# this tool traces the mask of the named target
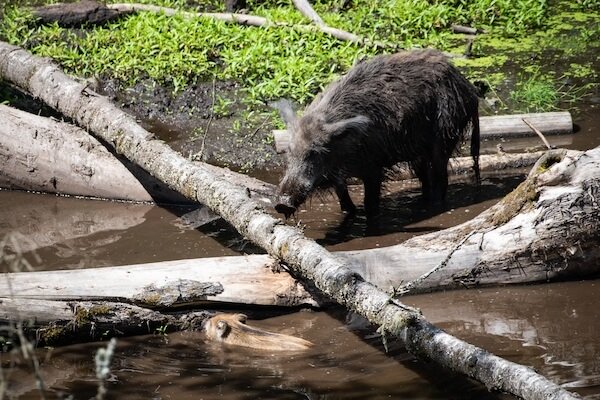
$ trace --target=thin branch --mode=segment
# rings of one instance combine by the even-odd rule
[[[522,117],[522,121],[532,129],[540,138],[546,146],[549,149],[553,149],[554,147],[550,145],[546,138],[545,137],[540,130],[539,130],[531,123],[526,119]]]
[[[301,31],[312,31],[317,30],[330,35],[338,39],[364,45],[368,45],[380,47],[390,47],[380,42],[374,42],[368,39],[336,28],[332,28],[326,25],[322,21],[313,25],[307,25],[291,24],[284,22],[271,21],[263,17],[252,15],[233,13],[210,13],[181,11],[171,8],[151,5],[132,3],[117,3],[107,5],[108,8],[123,12],[150,11],[150,12],[163,13],[170,16],[178,14],[188,18],[197,17],[206,17],[226,22],[230,22],[259,27],[267,27],[272,26],[287,27]],[[314,10],[314,14],[320,19]]]
[[[309,19],[314,23],[318,25],[325,25],[324,21],[320,17],[316,11],[315,11],[307,0],[292,0],[294,5],[303,15]]]

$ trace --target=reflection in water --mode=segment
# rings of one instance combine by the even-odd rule
[[[203,335],[197,332],[176,333],[165,337],[158,335],[119,340],[112,368],[113,376],[108,385],[109,394],[114,398],[130,399],[349,399],[417,398],[422,399],[499,399],[472,382],[414,362],[413,358],[395,347],[386,355],[378,339],[365,342],[361,337],[361,332],[351,332],[343,323],[343,314],[336,316],[321,312],[302,312],[251,322],[261,328],[302,337],[315,342],[316,346],[307,352],[265,352],[244,348],[222,346],[216,343],[205,343]],[[103,344],[97,343],[39,351],[43,371],[48,370],[50,399],[71,392],[77,399],[94,396],[96,386],[92,361],[94,351]],[[20,394],[22,399],[37,398],[33,380],[11,381],[12,394]],[[26,376],[25,369],[16,368],[13,377],[19,380]]]
[[[551,284],[441,293],[434,295],[414,296],[406,299],[407,303],[420,307],[428,319],[465,340],[493,351],[499,348],[499,355],[504,355],[510,360],[531,366],[544,375],[585,395],[600,395],[600,339],[598,335],[600,328],[600,311],[596,300],[599,282],[595,281]]]

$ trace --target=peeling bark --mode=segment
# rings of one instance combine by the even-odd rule
[[[409,350],[421,359],[427,359],[476,379],[491,389],[497,389],[525,399],[568,399],[577,397],[526,367],[507,361],[449,335],[433,326],[409,307],[404,306],[348,268],[346,260],[329,252],[312,240],[306,238],[299,229],[287,225],[266,213],[258,203],[249,198],[245,191],[210,172],[200,164],[192,164],[161,142],[155,139],[132,119],[101,97],[84,95],[85,88],[68,77],[56,66],[17,47],[0,43],[0,77],[18,86],[44,101],[114,146],[115,150],[185,195],[210,207],[236,228],[243,235],[265,249],[271,255],[285,262],[294,274],[313,283],[316,287],[341,304],[381,326],[380,330],[387,334],[402,338]]]

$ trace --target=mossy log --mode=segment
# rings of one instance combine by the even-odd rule
[[[106,339],[116,336],[150,334],[158,332],[166,333],[177,330],[192,329],[198,329],[204,319],[214,314],[207,311],[195,311],[191,312],[177,311],[159,311],[120,302],[95,301],[55,301],[24,299],[0,298],[0,319],[4,321],[13,321],[12,316],[18,311],[25,332],[31,331],[35,333],[35,338],[37,346],[69,344],[75,342],[88,342]]]
[[[474,378],[491,389],[502,391],[523,399],[572,399],[577,397],[529,368],[503,359],[449,335],[433,325],[413,309],[400,303],[347,267],[348,261],[332,254],[312,240],[305,237],[300,229],[290,226],[266,213],[260,204],[249,198],[246,191],[216,175],[202,165],[191,163],[140,127],[133,118],[122,112],[105,98],[86,95],[84,86],[65,75],[55,64],[12,45],[0,42],[0,78],[18,86],[88,129],[130,160],[186,196],[210,207],[247,238],[263,248],[272,256],[284,262],[295,276],[308,282],[336,301],[378,325],[384,334],[400,338],[408,349],[420,359],[433,361],[441,366]]]

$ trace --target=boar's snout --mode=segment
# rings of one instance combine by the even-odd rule
[[[294,206],[290,195],[280,195],[277,200],[279,200],[275,206],[275,210],[279,213],[284,214],[286,220],[290,216],[296,211],[296,207]]]

